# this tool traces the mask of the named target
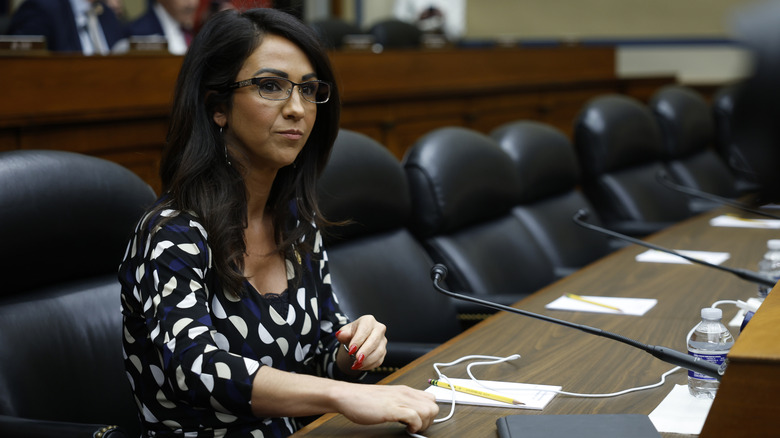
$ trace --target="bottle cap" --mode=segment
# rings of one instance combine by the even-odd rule
[[[767,245],[768,249],[773,250],[780,250],[780,239],[771,239],[767,241]]]
[[[722,310],[719,308],[702,308],[701,313],[701,318],[709,320],[720,320],[722,317]]]

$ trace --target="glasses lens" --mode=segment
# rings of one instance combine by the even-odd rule
[[[260,93],[261,97],[272,100],[283,100],[288,98],[292,88],[292,84],[287,80],[280,78],[260,78],[257,84],[259,93]]]
[[[295,84],[287,79],[275,77],[267,77],[265,78],[257,78],[253,80],[258,86],[258,90],[261,97],[271,100],[284,100],[290,97],[292,89]],[[298,85],[302,96],[302,97],[308,101],[315,103],[323,103],[327,102],[330,96],[330,84],[320,81],[310,81]]]
[[[328,101],[330,94],[330,86],[328,83],[319,81],[315,81],[307,83],[313,86],[307,90],[302,89],[305,98],[313,102],[318,103],[324,103]]]
[[[300,90],[303,97],[307,100],[314,103],[324,103],[329,99],[330,91],[329,84],[319,81],[310,81],[300,85]]]

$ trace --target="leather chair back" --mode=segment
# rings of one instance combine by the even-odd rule
[[[0,240],[3,244],[0,260],[3,282],[0,292],[0,427],[14,436],[69,436],[83,428],[91,434],[106,425],[119,425],[132,436],[140,435],[140,425],[124,367],[121,342],[120,286],[115,274],[134,226],[144,209],[157,198],[152,189],[132,172],[112,162],[71,152],[26,150],[0,153]]]
[[[331,227],[325,238],[333,288],[345,313],[352,319],[370,313],[387,326],[388,352],[384,367],[391,369],[405,365],[460,332],[455,306],[449,298],[436,292],[429,273],[434,264],[422,246],[407,228],[411,205],[409,190],[401,163],[386,148],[363,134],[342,129],[339,133],[328,163],[318,183],[318,197],[323,216],[332,221],[351,221],[348,225]]]
[[[376,43],[380,44],[386,49],[393,49],[416,48],[420,46],[422,37],[422,31],[412,24],[394,18],[379,21],[373,24],[369,29],[369,33],[374,36]]]
[[[696,91],[688,87],[677,85],[662,87],[652,96],[649,105],[660,127],[664,146],[664,160],[671,176],[678,184],[722,197],[733,198],[739,196],[735,179],[728,166],[722,160],[714,148],[715,122],[710,104]],[[703,211],[719,206],[714,203],[692,197],[691,208],[695,211]]]
[[[435,262],[444,264],[449,269],[448,284],[458,290],[484,296],[490,295],[492,300],[510,304],[548,284],[554,280],[553,267],[526,228],[512,214],[512,208],[521,202],[521,183],[510,158],[490,137],[473,130],[457,127],[448,127],[435,130],[425,135],[411,147],[404,158],[404,164],[412,195],[412,229],[424,242]]]
[[[569,139],[559,130],[549,125],[533,121],[518,121],[505,124],[492,131],[491,135],[511,159],[520,181],[520,203],[513,208],[513,214],[528,228],[536,241],[554,265],[558,277],[564,276],[611,252],[608,239],[603,235],[576,225],[571,218],[580,208],[590,211],[589,222],[597,224],[601,223],[591,204],[579,190],[579,169],[574,148]]]
[[[663,161],[663,145],[660,130],[649,108],[638,100],[624,95],[602,95],[587,102],[575,120],[574,142],[582,174],[582,189],[607,227],[636,236],[651,234],[692,215],[688,205],[687,197],[671,190],[658,182],[657,173],[666,170]]]

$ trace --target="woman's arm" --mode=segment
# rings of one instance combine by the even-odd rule
[[[409,432],[424,431],[432,422],[439,410],[431,394],[404,386],[367,385],[343,382],[330,379],[281,371],[268,367],[262,367],[254,377],[252,392],[252,410],[255,415],[265,417],[307,416],[335,412],[343,414],[352,421],[359,424],[373,424],[396,421],[406,424]],[[377,321],[373,316],[367,315],[343,326],[336,334],[337,339],[350,349],[340,348],[335,361],[344,373],[354,375],[381,365],[386,352],[385,326]]]
[[[211,254],[203,227],[191,216],[167,210],[160,214],[171,218],[159,228],[154,220],[138,231],[120,271],[123,308],[126,318],[125,350],[128,356],[129,372],[133,373],[138,391],[146,395],[158,393],[157,398],[163,397],[197,408],[205,408],[232,415],[251,415],[251,396],[254,377],[261,364],[257,361],[230,352],[223,348],[226,342],[217,336],[213,324],[216,320],[229,318],[209,292],[206,279],[211,268]],[[150,237],[143,229],[153,232]]]
[[[431,425],[439,409],[432,394],[405,386],[391,385],[371,385],[345,382],[307,375],[290,373],[269,367],[262,367],[254,377],[252,395],[252,411],[256,416],[265,417],[306,416],[335,412],[341,413],[354,422],[360,424],[377,424],[385,422],[400,422],[407,425],[407,430],[413,433],[423,431]]]

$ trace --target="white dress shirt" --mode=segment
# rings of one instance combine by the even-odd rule
[[[188,48],[184,34],[178,22],[176,22],[158,2],[153,5],[153,11],[157,16],[162,26],[168,45],[168,49],[171,54],[178,55],[184,55]]]

